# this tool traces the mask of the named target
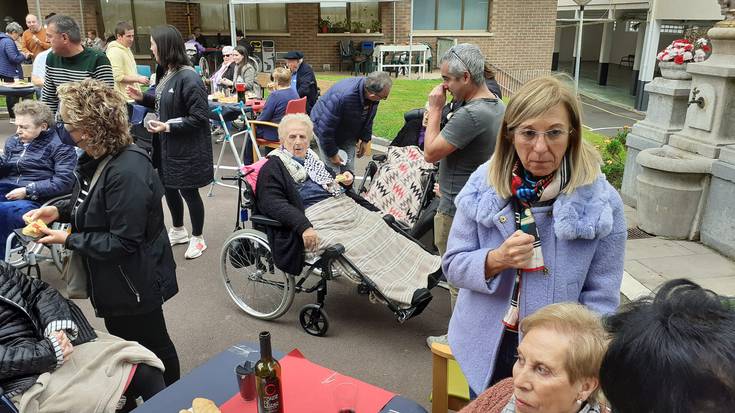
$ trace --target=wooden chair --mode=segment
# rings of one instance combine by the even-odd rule
[[[431,399],[432,405],[431,413],[446,413],[450,409],[454,411],[458,411],[468,404],[470,399],[469,394],[469,386],[458,365],[448,345],[444,344],[433,343],[431,348],[433,369],[432,378],[432,395]]]
[[[280,143],[260,138],[257,138],[257,126],[278,128],[278,124],[271,122],[254,120],[248,122],[256,139],[255,139],[258,147],[266,147],[276,149],[280,147]],[[299,99],[290,100],[287,105],[285,113],[287,115],[289,114],[306,113],[306,96]],[[259,151],[255,148],[253,148],[253,163],[259,159]]]

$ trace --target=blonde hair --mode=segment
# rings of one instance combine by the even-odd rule
[[[300,112],[299,114],[290,114],[283,117],[280,122],[278,128],[278,135],[281,140],[288,135],[289,127],[291,123],[298,122],[302,123],[307,129],[307,136],[310,140],[313,136],[313,124],[309,116]]]
[[[97,80],[87,79],[80,82],[71,82],[59,86],[57,91],[64,122],[72,128],[81,130],[87,137],[87,152],[95,157],[116,153],[133,142],[129,131],[126,101],[121,93]]]
[[[25,99],[15,105],[14,110],[16,116],[21,115],[25,115],[30,116],[35,126],[40,126],[46,122],[47,128],[53,125],[53,114],[48,106],[40,101],[36,100]]]
[[[291,80],[291,74],[290,70],[284,67],[278,67],[273,70],[272,75],[273,79],[277,84],[277,85],[282,87],[290,84]]]
[[[520,324],[520,330],[525,335],[535,328],[540,327],[545,327],[565,335],[569,340],[564,367],[569,377],[570,383],[574,383],[581,379],[588,378],[598,378],[603,358],[607,349],[608,337],[599,316],[579,303],[566,302],[552,304],[544,307],[523,319]],[[599,387],[591,393],[589,400],[598,400]]]
[[[582,138],[582,125],[580,104],[573,90],[564,84],[560,76],[545,76],[528,81],[510,98],[498,136],[488,175],[489,183],[500,197],[507,198],[513,196],[510,185],[513,166],[518,158],[513,143],[513,130],[525,121],[542,115],[554,106],[561,104],[566,108],[570,121],[569,144],[565,155],[569,158],[571,166],[570,179],[563,192],[569,194],[579,187],[593,183],[600,173],[601,156],[594,147]]]

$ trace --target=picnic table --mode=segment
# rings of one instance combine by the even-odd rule
[[[359,406],[382,405],[372,410],[357,410],[361,413],[426,413],[426,410],[415,402],[377,387],[343,375],[307,360],[296,350],[287,355],[276,351],[274,357],[278,358],[282,365],[282,383],[284,391],[284,403],[289,413],[322,413],[331,411],[328,400],[332,398],[331,386],[346,380],[359,385]],[[238,386],[234,370],[237,365],[247,361],[256,362],[260,357],[257,344],[244,342],[233,346],[216,355],[134,410],[133,413],[174,412],[189,408],[194,397],[204,397],[213,401],[223,413],[238,412],[247,413],[255,410],[255,402],[246,402],[240,398]]]
[[[411,73],[412,68],[418,68],[419,78],[423,79],[425,74],[427,54],[429,47],[424,44],[415,44],[411,45],[376,45],[374,54],[377,61],[377,70],[382,71],[386,68],[396,68],[397,71],[401,68],[407,68],[407,73]],[[384,63],[384,53],[394,53],[392,54],[402,53],[411,54],[413,61],[413,56],[421,56],[418,62],[407,61],[406,63]]]
[[[35,87],[33,84],[27,83],[16,84],[12,83],[2,83],[0,86],[0,95],[6,96],[17,97],[24,97],[35,93]]]

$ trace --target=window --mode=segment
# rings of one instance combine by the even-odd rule
[[[325,31],[322,27],[326,27],[327,32],[345,32],[360,33],[373,32],[377,33],[381,31],[380,15],[378,2],[354,2],[350,3],[342,2],[322,2],[320,5],[320,25],[321,31]]]
[[[489,0],[414,0],[414,9],[413,13],[414,25],[413,30],[488,30]]]
[[[660,33],[676,34],[679,35],[683,34],[684,30],[684,26],[682,25],[670,24],[662,24],[660,29]]]
[[[237,5],[235,9],[235,13],[237,21],[237,27],[244,30],[246,34],[249,32],[260,32],[283,33],[288,32],[287,15],[286,3],[279,3],[277,4],[251,4]]]
[[[638,32],[639,30],[640,25],[640,21],[634,20],[627,20],[625,26],[625,32]]]

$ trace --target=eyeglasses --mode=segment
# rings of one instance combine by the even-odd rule
[[[459,55],[453,50],[451,52],[462,64],[467,72],[469,73],[470,71],[467,65]]]
[[[555,143],[560,141],[564,138],[568,136],[571,132],[570,130],[556,128],[551,130],[543,131],[538,131],[531,129],[523,129],[513,130],[512,132],[515,136],[519,138],[525,143],[530,143],[534,142],[538,136],[545,136],[548,143]]]
[[[368,94],[373,97],[378,99],[379,100],[387,100],[388,98],[388,93],[387,93],[384,95],[368,91]]]

